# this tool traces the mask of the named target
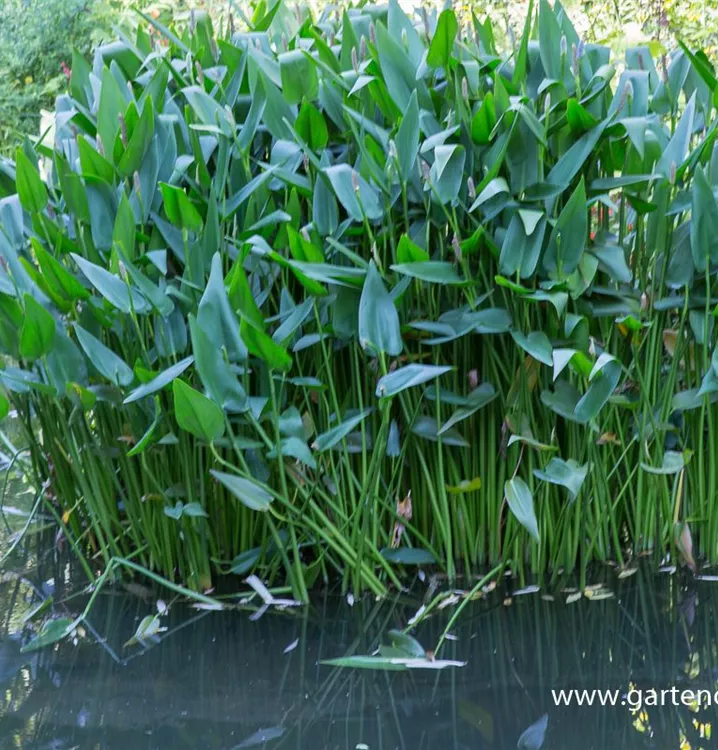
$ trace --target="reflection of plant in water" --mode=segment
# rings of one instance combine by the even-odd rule
[[[521,736],[527,748],[545,731],[544,747],[556,750],[583,748],[617,748],[661,747],[697,750],[708,747],[709,711],[694,712],[688,707],[645,708],[636,715],[627,708],[554,707],[550,689],[686,686],[716,689],[718,602],[709,583],[691,583],[689,588],[677,577],[654,580],[642,570],[626,580],[607,579],[616,597],[567,603],[558,591],[553,601],[543,600],[541,591],[518,596],[508,579],[487,595],[468,602],[442,648],[441,658],[468,663],[461,670],[382,672],[329,668],[318,663],[330,657],[369,654],[393,638],[405,649],[416,641],[426,650],[445,635],[450,617],[463,599],[414,621],[410,641],[400,637],[423,603],[414,593],[382,602],[359,598],[351,608],[343,600],[319,602],[317,607],[267,614],[257,623],[239,613],[200,611],[190,622],[175,601],[161,624],[168,629],[158,646],[121,649],[154,604],[105,589],[97,597],[87,624],[103,639],[101,645],[61,643],[58,649],[23,655],[9,647],[5,628],[0,639],[3,665],[9,650],[23,663],[36,665],[5,676],[0,711],[0,737],[12,724],[21,747],[31,732],[38,742],[54,737],[78,743],[99,741],[99,716],[103,717],[102,740],[107,748],[136,746],[153,726],[157,747],[196,748],[215,738],[218,747],[231,747],[262,736],[273,737],[271,748],[354,747],[362,741],[371,748],[516,748]],[[16,582],[7,581],[0,595],[11,606]],[[65,716],[86,724],[67,728]]]

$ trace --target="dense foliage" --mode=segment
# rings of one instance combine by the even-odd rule
[[[133,10],[138,9],[164,22],[184,26],[189,22],[190,10],[186,0],[144,0],[140,3],[123,0],[5,0],[3,22],[0,26],[0,152],[9,153],[25,132],[37,134],[43,109],[51,109],[56,95],[64,90],[74,47],[86,54],[99,43],[114,37],[118,28],[130,35],[140,17]],[[566,7],[579,35],[584,41],[605,44],[622,53],[626,47],[647,43],[657,55],[674,48],[678,36],[690,46],[705,49],[713,60],[718,52],[718,7],[700,0],[623,0],[619,4],[612,0],[567,0]],[[521,32],[529,0],[475,0],[471,3],[456,3],[457,16],[470,22],[471,14],[490,17],[501,40],[511,43]],[[226,26],[232,16],[242,22],[244,4],[234,0],[198,0],[190,6],[207,10],[216,25]],[[323,7],[320,2],[303,3],[314,11]],[[333,7],[342,7],[348,3],[335,3]],[[427,3],[439,7],[441,3]]]
[[[46,482],[40,495],[83,560],[126,557],[196,588],[208,588],[217,572],[281,572],[301,599],[317,576],[341,575],[345,586],[382,593],[407,565],[435,563],[449,574],[506,558],[540,571],[677,548],[693,563],[689,521],[700,553],[718,559],[718,472],[715,467],[718,376],[711,283],[718,267],[716,78],[706,57],[680,48],[666,63],[666,79],[646,48],[628,49],[620,76],[607,47],[581,42],[561,5],[529,8],[524,34],[508,55],[498,51],[490,22],[461,28],[452,10],[409,17],[393,2],[311,19],[308,12],[261,4],[246,31],[215,40],[208,16],[198,12],[180,37],[154,20],[134,39],[99,47],[91,65],[75,54],[69,95],[57,99],[54,151],[26,143],[0,171],[0,342],[12,362],[0,374],[8,400],[26,426],[34,473]],[[47,180],[38,171],[40,158],[50,167]]]

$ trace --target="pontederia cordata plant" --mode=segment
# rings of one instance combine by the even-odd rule
[[[92,65],[75,56],[69,94],[58,97],[53,149],[26,143],[0,172],[0,338],[5,356],[3,412],[15,408],[30,440],[34,472],[69,544],[88,562],[127,558],[201,591],[223,572],[285,578],[299,599],[318,577],[340,576],[346,588],[383,593],[410,566],[435,564],[449,575],[508,559],[539,572],[666,549],[718,559],[717,380],[712,279],[718,269],[718,165],[715,73],[706,56],[681,48],[657,65],[647,48],[633,48],[613,64],[608,48],[582,42],[560,4],[530,7],[523,36],[507,54],[498,52],[490,23],[461,27],[452,9],[409,17],[393,2],[312,17],[305,11],[259,5],[247,31],[228,29],[215,40],[209,18],[198,12],[181,35],[148,19],[136,36],[97,49]]]

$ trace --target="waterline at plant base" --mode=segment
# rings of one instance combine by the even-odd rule
[[[39,503],[51,512],[88,571],[113,557],[127,558],[196,589],[209,589],[221,575],[258,572],[304,599],[314,582],[339,578],[346,589],[382,593],[417,565],[435,565],[450,576],[511,558],[520,569],[551,570],[674,550],[692,564],[694,556],[718,557],[715,407],[718,379],[711,283],[718,263],[718,152],[714,152],[716,80],[706,57],[681,48],[668,62],[666,81],[646,48],[629,49],[620,76],[607,48],[580,42],[561,5],[532,7],[516,50],[497,51],[490,23],[460,27],[453,10],[407,17],[395,2],[313,18],[280,5],[258,7],[250,30],[215,33],[201,12],[182,33],[148,19],[135,38],[97,49],[92,65],[76,54],[68,94],[57,99],[55,149],[34,148],[29,141],[0,170],[0,252],[3,257],[0,336],[5,357],[3,410],[16,409],[31,445],[29,468],[45,488]],[[40,178],[39,159],[51,168],[47,182]]]

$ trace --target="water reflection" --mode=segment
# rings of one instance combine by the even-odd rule
[[[627,580],[612,580],[616,598],[567,604],[563,594],[548,602],[539,593],[517,597],[506,607],[503,594],[472,606],[458,626],[442,657],[469,661],[465,668],[445,671],[373,672],[334,669],[318,664],[321,659],[371,652],[390,628],[403,627],[421,602],[412,598],[380,604],[366,599],[350,607],[343,601],[328,599],[303,613],[268,614],[255,623],[242,613],[195,612],[172,606],[163,640],[153,648],[122,648],[142,617],[152,612],[153,603],[121,593],[101,597],[90,619],[90,627],[105,638],[99,645],[93,638],[28,655],[21,654],[22,613],[33,604],[35,584],[21,579],[5,580],[0,591],[0,746],[4,748],[215,748],[223,750],[246,747],[386,750],[514,748],[539,746],[545,722],[545,749],[670,748],[684,750],[710,747],[711,711],[685,707],[650,707],[635,715],[626,707],[555,707],[550,689],[643,687],[716,690],[716,664],[718,582],[685,582],[641,572]],[[445,623],[438,618],[422,624],[415,635],[427,648],[436,643]]]

